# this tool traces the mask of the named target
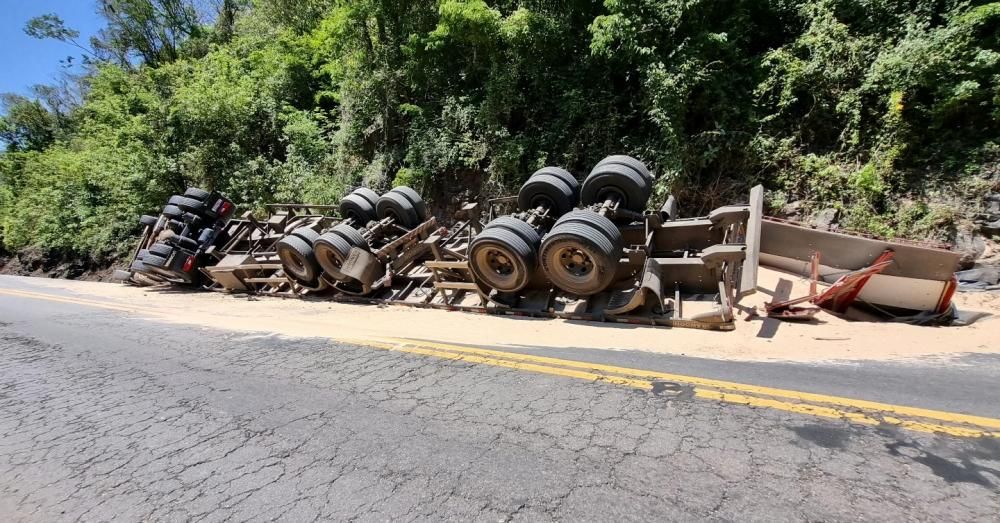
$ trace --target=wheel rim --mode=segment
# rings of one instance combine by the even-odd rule
[[[492,243],[476,248],[473,254],[472,260],[478,274],[486,284],[495,289],[508,292],[519,290],[523,285],[526,276],[524,262],[510,250],[504,247]]]
[[[318,262],[323,270],[337,281],[344,279],[344,277],[340,270],[344,261],[337,249],[330,247],[324,242],[317,242],[314,252]]]
[[[541,205],[545,205],[548,209],[556,209],[556,205],[553,199],[545,195],[537,195],[530,200],[531,208],[536,208]]]
[[[560,265],[565,272],[575,278],[582,280],[587,279],[594,270],[594,264],[588,253],[575,247],[565,247],[557,251],[558,260]]]
[[[623,191],[616,187],[611,186],[602,189],[598,195],[598,203],[601,203],[608,199],[615,199],[620,202],[622,207],[626,209],[628,200]]]
[[[281,252],[279,256],[287,273],[298,279],[306,280],[307,274],[306,261],[295,253],[286,250]]]
[[[595,252],[582,243],[574,240],[562,240],[549,247],[543,254],[545,270],[550,280],[558,287],[568,292],[580,295],[589,295],[602,291],[606,285],[605,276],[596,262],[598,258]]]
[[[508,277],[516,271],[515,267],[508,255],[498,249],[490,248],[485,251],[486,260],[491,272],[502,277]]]

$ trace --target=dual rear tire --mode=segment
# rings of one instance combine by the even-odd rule
[[[617,227],[605,217],[591,211],[579,210],[565,215],[559,219],[541,243],[538,260],[552,284],[566,292],[580,296],[590,296],[606,289],[614,282],[622,254],[623,240]]]
[[[606,158],[597,164],[585,180],[581,190],[581,199],[585,205],[600,204],[610,198],[616,200],[621,208],[636,212],[644,211],[652,193],[653,179],[649,171],[642,162],[629,156],[614,155]]]
[[[353,247],[371,250],[363,235],[356,229],[347,224],[340,223],[324,234],[320,234],[311,229],[298,229],[276,243],[276,251],[286,274],[298,283],[307,287],[318,287],[320,277],[324,272],[338,282],[344,278],[340,270]]]
[[[501,292],[517,292],[526,287],[532,279],[537,266],[537,256],[540,238],[536,230],[526,223],[513,217],[505,216],[492,221],[474,238],[469,247],[469,267],[476,279],[483,285]]]
[[[591,211],[574,209],[579,202],[588,205],[601,204],[610,198],[617,202],[620,208],[636,212],[643,212],[652,192],[653,178],[645,164],[629,156],[616,155],[607,157],[597,164],[581,186],[569,172],[555,167],[547,167],[535,172],[524,184],[518,194],[518,208],[525,213],[543,206],[557,222],[541,242],[535,230],[524,222],[510,217],[502,217],[490,223],[470,244],[469,253],[470,268],[478,281],[493,289],[505,292],[516,292],[528,286],[539,263],[551,283],[566,292],[580,296],[589,296],[605,290],[615,281],[623,251],[623,241],[620,230],[610,219]]]
[[[404,186],[400,186],[391,190],[376,201],[376,213],[379,219],[391,218],[399,225],[407,229],[413,229],[428,219],[429,214],[426,206],[419,194],[411,188]]]
[[[322,270],[335,280],[340,281],[345,278],[340,270],[349,255],[352,248],[356,247],[368,251],[371,247],[360,232],[349,225],[341,223],[337,225],[327,232],[321,235],[313,244],[316,260]]]
[[[286,274],[299,284],[310,286],[316,286],[320,273],[313,247],[309,242],[301,236],[293,233],[278,241],[275,248],[279,259]]]
[[[502,292],[517,292],[527,287],[534,277],[539,264],[552,284],[564,291],[579,296],[589,296],[606,290],[615,280],[623,250],[623,241],[619,229],[608,219],[594,212],[582,210],[564,214],[542,241],[535,229],[522,221],[509,216],[494,219],[471,242],[468,256],[470,269],[478,282],[484,286]]]
[[[323,272],[338,282],[346,282],[350,279],[340,271],[354,247],[371,252],[371,247],[360,229],[377,220],[391,218],[395,224],[407,229],[412,229],[424,222],[429,216],[427,208],[419,194],[410,187],[396,187],[382,196],[367,188],[357,188],[342,199],[339,206],[340,215],[345,220],[321,235],[309,229],[307,238],[296,231],[278,243],[278,254],[287,273],[296,279],[314,283]]]
[[[372,221],[391,217],[399,225],[405,228],[413,228],[428,219],[429,214],[426,205],[418,193],[410,187],[401,186],[393,189],[380,197],[372,190],[365,188],[358,188],[343,198],[340,203],[340,214],[346,220],[351,220],[356,227],[363,227]]]
[[[580,186],[578,181],[566,170],[556,167],[546,167],[537,171],[527,180],[518,193],[518,206],[521,211],[530,211],[541,206],[548,209],[552,217],[558,217],[572,210],[580,202]]]
[[[375,207],[379,197],[375,192],[370,189],[362,187],[354,190],[342,199],[339,206],[340,214],[342,218],[351,220],[360,227],[365,226],[367,223],[376,219],[376,211]]]
[[[550,216],[559,217],[569,212],[579,203],[586,205],[601,204],[609,198],[615,199],[621,208],[636,212],[643,212],[652,193],[653,177],[644,163],[637,159],[623,155],[613,155],[605,158],[598,163],[584,181],[582,187],[573,175],[563,169],[556,167],[546,167],[537,171],[527,180],[518,193],[518,206],[521,211],[529,211],[542,206],[550,210]]]

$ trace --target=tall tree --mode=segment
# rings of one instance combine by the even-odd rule
[[[108,26],[92,42],[95,48],[104,58],[112,60],[125,67],[131,67],[136,60],[153,66],[174,61],[180,57],[180,47],[185,40],[201,33],[201,25],[197,9],[190,0],[101,0],[100,12],[107,21]]]
[[[94,53],[92,49],[78,42],[80,34],[77,30],[67,27],[61,17],[54,13],[48,13],[30,19],[26,24],[24,31],[28,36],[39,39],[54,39],[71,45],[83,51],[87,57],[94,58]]]
[[[39,100],[33,100],[23,96],[11,93],[5,93],[0,96],[0,106],[3,110],[3,116],[0,116],[0,141],[11,151],[41,151],[54,142],[59,130],[59,118]]]
[[[240,0],[223,0],[218,7],[214,27],[216,37],[221,41],[228,42],[232,37],[234,33],[234,26],[237,13],[241,6]]]

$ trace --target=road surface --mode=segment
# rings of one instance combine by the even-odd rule
[[[236,332],[159,321],[112,307],[93,307],[82,301],[26,294],[23,280],[0,279],[0,513],[5,521],[439,520],[526,521],[856,520],[905,521],[995,521],[1000,509],[1000,384],[997,357],[984,354],[929,364],[785,364],[725,362],[654,354],[580,349],[466,347],[414,340],[347,343],[328,339]]]

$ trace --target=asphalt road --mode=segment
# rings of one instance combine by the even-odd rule
[[[154,322],[115,311],[0,295],[0,516],[7,521],[365,520],[562,520],[915,521],[995,521],[1000,510],[1000,438],[963,438],[704,399],[684,388],[654,387],[651,391],[500,366],[309,339],[242,334]],[[918,366],[829,367],[707,362],[643,354],[587,352],[547,351],[547,355],[651,369],[664,368],[762,384],[851,390],[856,397],[994,416],[998,374],[995,360]],[[541,349],[525,347],[522,352],[545,354]]]

